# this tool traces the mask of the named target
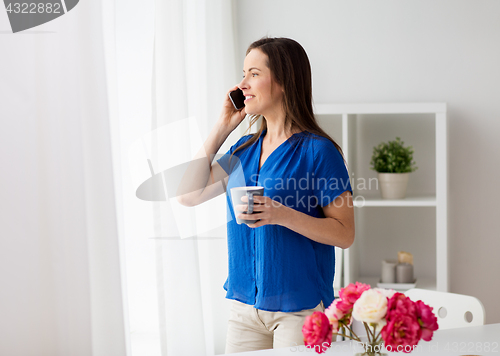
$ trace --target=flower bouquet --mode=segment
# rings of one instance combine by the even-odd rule
[[[401,351],[409,353],[416,347],[420,339],[431,341],[434,331],[438,329],[437,318],[430,307],[421,301],[414,302],[403,294],[390,290],[377,288],[373,289],[368,285],[357,282],[340,290],[339,297],[323,313],[318,311],[307,317],[302,329],[305,346],[314,348],[317,353],[323,353],[330,347],[333,334],[346,337],[361,343],[364,349],[363,355],[381,355],[384,350],[395,352]],[[367,334],[367,341],[363,342],[353,331],[351,327],[353,318],[363,323]],[[347,335],[346,331],[350,332],[351,336]]]

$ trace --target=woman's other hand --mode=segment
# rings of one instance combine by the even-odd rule
[[[234,208],[240,212],[239,218],[245,220],[261,220],[248,226],[254,228],[269,224],[281,225],[317,242],[325,244],[339,247],[343,249],[350,247],[354,241],[355,232],[354,213],[351,191],[346,191],[336,198],[335,201],[322,208],[326,218],[316,218],[286,206],[268,197],[254,196],[254,214],[249,215],[241,213],[247,210],[247,204],[236,205]],[[248,198],[244,196],[241,201],[247,202]]]
[[[269,224],[276,225],[283,225],[290,208],[266,196],[260,196],[254,195],[254,214],[244,214],[248,208],[247,204],[236,205],[235,210],[239,213],[238,218],[245,220],[260,220],[255,223],[247,226],[254,228]],[[247,203],[249,198],[243,195],[242,202]]]

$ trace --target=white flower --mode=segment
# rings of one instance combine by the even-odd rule
[[[354,303],[353,310],[352,314],[355,319],[362,322],[371,323],[380,323],[385,316],[387,311],[387,297],[383,295],[379,292],[373,289],[368,290],[363,292],[358,300]]]

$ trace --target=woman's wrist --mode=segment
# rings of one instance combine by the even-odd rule
[[[289,228],[290,228],[291,224],[291,223],[296,216],[297,211],[295,209],[285,206],[287,205],[280,204],[280,212],[278,216],[278,221],[276,221],[276,224]]]
[[[219,147],[222,146],[222,145],[233,130],[219,120],[213,127],[210,135],[212,135],[216,140]]]

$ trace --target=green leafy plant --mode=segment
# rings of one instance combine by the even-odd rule
[[[374,147],[371,163],[372,169],[380,173],[406,173],[415,171],[418,167],[415,166],[415,162],[413,160],[413,154],[414,152],[412,146],[404,147],[404,144],[398,136],[395,141],[382,142],[377,146]]]

